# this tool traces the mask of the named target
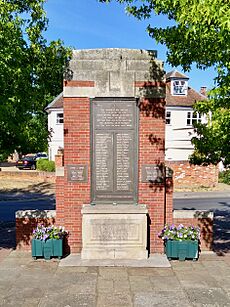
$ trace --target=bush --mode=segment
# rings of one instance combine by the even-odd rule
[[[226,170],[219,173],[219,182],[223,183],[228,184],[230,185],[230,170]]]
[[[54,161],[50,161],[47,159],[40,159],[36,162],[36,166],[37,170],[49,172],[54,172],[55,170],[55,163]]]

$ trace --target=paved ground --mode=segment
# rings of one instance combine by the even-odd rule
[[[59,267],[59,260],[32,260],[30,253],[21,253],[13,251],[2,260],[0,259],[0,306],[49,307],[57,307],[94,306],[101,307],[106,306],[110,307],[115,306],[174,306],[184,307],[191,306],[230,306],[230,256],[219,257],[215,255],[203,255],[197,262],[189,261],[182,262],[176,261],[171,262],[172,268],[142,268],[80,267]]]

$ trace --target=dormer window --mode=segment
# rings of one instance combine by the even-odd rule
[[[186,96],[187,94],[187,81],[185,80],[172,80],[171,83],[171,88],[172,92],[171,90],[172,95],[177,96]]]
[[[63,113],[57,113],[56,116],[56,123],[59,124],[63,124],[64,120],[63,115]]]

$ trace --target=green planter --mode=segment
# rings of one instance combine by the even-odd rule
[[[190,259],[197,260],[198,258],[198,241],[196,240],[187,241],[167,240],[165,243],[165,252],[169,260],[173,259],[177,259],[181,260]]]
[[[32,257],[35,259],[37,259],[37,257],[44,257],[45,259],[49,259],[52,257],[58,257],[60,260],[63,255],[63,239],[49,239],[45,241],[43,241],[36,239],[32,239]]]

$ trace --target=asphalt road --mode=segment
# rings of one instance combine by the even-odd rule
[[[21,201],[16,200],[4,201],[0,201],[0,221],[6,222],[11,221],[15,221],[15,212],[19,210],[54,210],[55,208],[55,200],[51,198],[48,197],[43,199],[27,200],[19,200]]]
[[[194,198],[174,199],[173,201],[174,209],[185,209],[204,210],[229,210],[230,212],[230,198],[224,197],[226,198],[222,198],[218,197],[219,198]]]
[[[46,197],[48,198],[29,200],[28,199],[22,200],[18,200],[0,201],[0,221],[15,221],[15,212],[19,210],[36,210],[34,209],[43,210],[55,210],[55,200],[52,198]],[[221,198],[192,198],[174,199],[174,209],[192,209],[197,210],[230,211],[230,198],[224,197],[226,198]]]

